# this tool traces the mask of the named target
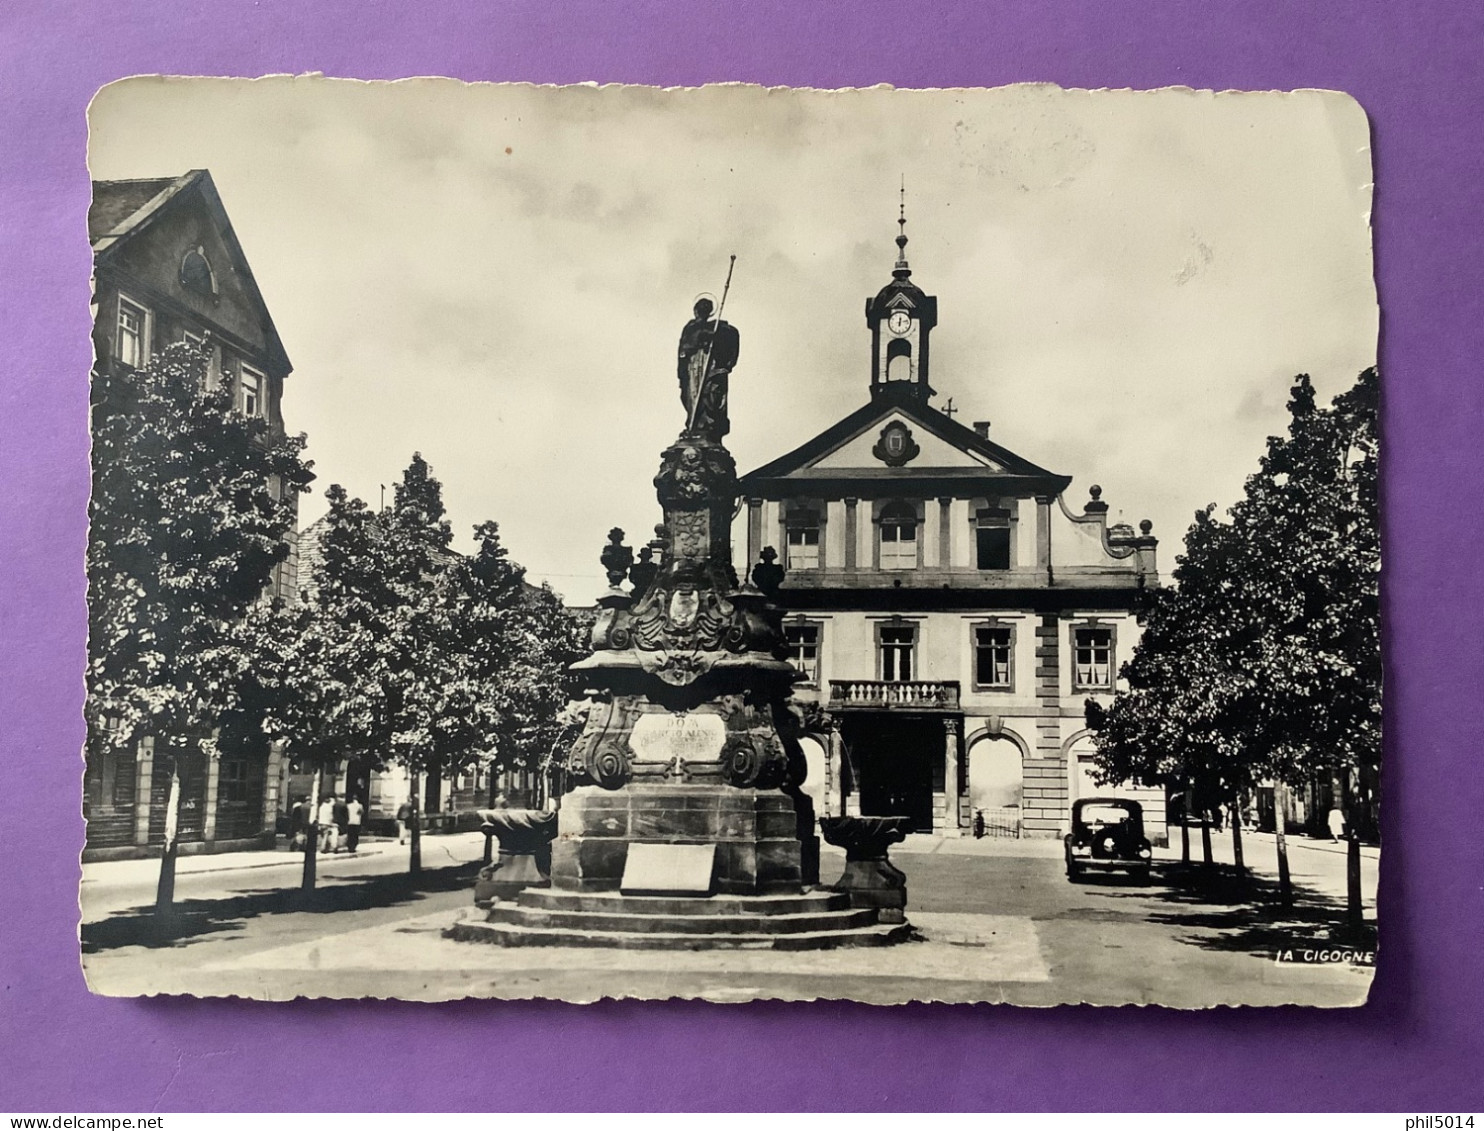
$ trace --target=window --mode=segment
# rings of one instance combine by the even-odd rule
[[[213,271],[204,253],[204,249],[198,247],[188,251],[183,258],[180,271],[180,282],[184,288],[206,295],[215,295],[216,285]]]
[[[1074,679],[1076,688],[1104,690],[1111,689],[1113,682],[1113,632],[1111,628],[1101,627],[1079,627],[1074,630]]]
[[[787,518],[786,543],[787,549],[786,568],[790,570],[809,570],[818,569],[820,565],[820,531],[818,513],[811,510],[791,511]]]
[[[881,662],[881,679],[891,682],[905,682],[913,679],[913,656],[915,641],[915,628],[911,626],[882,626],[879,631]]]
[[[218,783],[218,801],[223,804],[245,804],[247,800],[248,777],[246,761],[241,759],[223,759],[220,764]]]
[[[241,409],[244,415],[250,417],[258,417],[263,415],[264,378],[262,374],[243,364],[240,371],[241,401]]]
[[[976,517],[976,565],[979,570],[1009,570],[1011,561],[1009,510],[991,507],[980,510]]]
[[[144,366],[148,360],[148,311],[143,307],[121,296],[118,300],[118,318],[116,352],[118,360],[124,364],[136,368]]]
[[[974,682],[977,687],[1009,689],[1012,685],[1012,674],[1013,630],[1007,626],[984,626],[975,628]]]
[[[819,685],[819,649],[821,633],[821,627],[816,624],[795,624],[785,626],[785,639],[790,661],[806,678],[807,683],[811,685]]]
[[[917,519],[914,509],[902,504],[893,504],[882,512],[879,537],[880,547],[880,567],[884,570],[908,570],[916,568],[918,561],[917,538]]]

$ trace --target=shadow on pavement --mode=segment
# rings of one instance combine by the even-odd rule
[[[309,893],[296,888],[263,889],[230,895],[219,899],[185,899],[176,902],[172,914],[163,919],[156,916],[152,905],[133,908],[81,926],[81,952],[88,955],[126,946],[179,947],[242,926],[245,921],[259,916],[292,913],[318,914],[391,907],[416,901],[426,894],[470,888],[481,864],[477,861],[449,867],[425,869],[416,876],[406,873],[342,879],[322,875],[319,887]]]
[[[1250,874],[1240,877],[1230,865],[1211,866],[1167,864],[1157,868],[1154,878],[1148,884],[1111,876],[1104,879],[1110,897],[1134,896],[1171,905],[1173,910],[1149,914],[1146,921],[1201,932],[1177,938],[1183,943],[1214,951],[1247,953],[1270,958],[1277,950],[1331,944],[1375,948],[1377,926],[1370,920],[1359,932],[1347,924],[1345,902],[1305,884],[1293,882],[1291,906],[1282,906],[1277,879]],[[1086,889],[1096,890],[1097,882],[1083,884]]]

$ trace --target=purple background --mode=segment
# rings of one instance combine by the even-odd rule
[[[175,0],[169,3],[10,0],[0,15],[1,308],[7,324],[0,373],[0,560],[4,567],[0,668],[5,765],[0,963],[0,1109],[45,1111],[582,1108],[1479,1110],[1484,1107],[1484,989],[1479,716],[1481,431],[1484,421],[1484,5],[1461,0],[1192,3],[1188,0],[1033,0],[1022,4],[818,3],[680,4]],[[75,939],[82,683],[89,323],[85,104],[99,84],[136,72],[248,75],[313,70],[365,79],[439,73],[469,79],[697,84],[712,79],[800,85],[994,85],[1027,79],[1090,87],[1339,88],[1355,95],[1372,117],[1377,174],[1376,241],[1383,314],[1389,736],[1382,891],[1384,954],[1370,1007],[1347,1012],[1230,1010],[1185,1014],[1149,1009],[874,1008],[850,1005],[294,1003],[92,999],[80,980]]]

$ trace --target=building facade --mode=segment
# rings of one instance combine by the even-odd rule
[[[1140,631],[1135,614],[1143,592],[1159,583],[1151,525],[1110,524],[1100,488],[1092,485],[1078,510],[1064,500],[1073,479],[1033,463],[990,439],[988,423],[966,427],[935,406],[930,346],[938,321],[937,299],[911,281],[904,222],[891,279],[867,304],[869,401],[812,440],[743,476],[733,543],[749,563],[774,546],[786,571],[780,595],[791,654],[804,677],[795,697],[823,709],[828,728],[805,741],[809,791],[820,815],[907,815],[921,831],[960,836],[974,827],[977,810],[989,835],[1054,836],[1068,823],[1071,801],[1083,796],[1125,795],[1143,801],[1152,840],[1166,835],[1162,789],[1094,785],[1085,700],[1109,700]]]
[[[292,367],[209,172],[195,169],[178,177],[94,182],[88,230],[94,256],[95,370],[144,367],[155,353],[176,342],[210,343],[208,381],[230,387],[237,410],[281,430],[283,385]],[[272,842],[281,759],[276,749],[208,759],[194,742],[180,736],[147,736],[130,753],[88,750],[85,776],[86,856],[92,858],[135,854],[163,844],[170,779],[169,759],[178,759],[182,781],[177,834],[182,852],[234,849]],[[288,557],[275,568],[269,591],[271,596],[292,600],[297,582],[297,539],[291,538]]]

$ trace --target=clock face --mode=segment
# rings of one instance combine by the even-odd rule
[[[889,329],[893,334],[900,335],[907,333],[911,325],[911,317],[906,311],[896,310],[890,316],[887,323]]]

